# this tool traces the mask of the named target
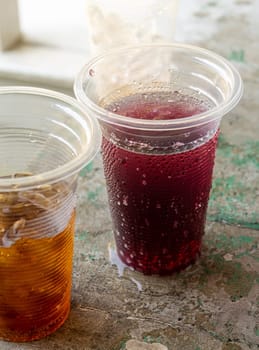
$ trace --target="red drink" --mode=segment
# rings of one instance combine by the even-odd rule
[[[154,273],[167,274],[185,267],[192,263],[200,253],[201,241],[204,231],[205,218],[211,183],[217,137],[217,132],[209,140],[197,147],[180,153],[162,154],[144,154],[121,148],[103,137],[103,156],[104,168],[118,254],[123,262],[137,270],[150,274]],[[166,119],[183,118],[206,111],[211,106],[193,97],[187,97],[177,93],[163,93],[154,93],[129,96],[104,107],[121,115],[144,119]]]
[[[195,260],[200,251],[212,175],[218,130],[221,118],[236,106],[242,95],[242,81],[236,69],[223,58],[202,48],[181,44],[156,44],[140,45],[112,51],[93,59],[85,65],[76,79],[75,88],[76,97],[87,107],[87,113],[99,120],[103,136],[103,156],[105,173],[118,254],[125,263],[147,274],[155,273],[166,274],[183,268]]]

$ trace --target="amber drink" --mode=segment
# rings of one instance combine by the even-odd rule
[[[74,230],[76,201],[75,196],[78,171],[91,160],[99,146],[99,131],[95,121],[88,119],[75,100],[67,96],[46,90],[30,88],[0,88],[0,102],[3,107],[0,112],[0,156],[2,168],[0,170],[0,339],[20,342],[38,339],[52,333],[64,323],[69,313],[70,306]]]

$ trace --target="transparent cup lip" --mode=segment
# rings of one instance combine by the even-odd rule
[[[0,88],[0,95],[7,94],[15,94],[34,95],[48,97],[54,100],[63,102],[71,106],[76,108],[80,115],[73,114],[73,117],[81,124],[86,136],[86,141],[82,148],[82,151],[73,159],[55,169],[38,174],[19,178],[10,178],[6,179],[0,178],[0,192],[15,191],[20,191],[38,187],[42,185],[54,183],[62,180],[77,173],[87,164],[91,161],[99,150],[101,145],[101,133],[99,125],[96,119],[89,116],[82,104],[72,97],[52,90],[34,87],[20,86],[5,86]],[[0,129],[1,127],[1,119],[0,121]]]
[[[193,45],[178,43],[155,43],[153,44],[146,44],[131,46],[109,50],[93,58],[83,66],[76,77],[74,84],[74,91],[76,98],[100,120],[107,123],[123,126],[134,129],[145,130],[176,130],[190,128],[188,127],[202,125],[216,119],[218,119],[225,115],[237,105],[241,98],[243,93],[243,84],[242,79],[238,71],[228,60],[217,54],[209,50]],[[95,103],[85,94],[83,87],[88,73],[96,63],[104,59],[109,56],[118,56],[134,50],[147,49],[153,49],[151,48],[185,49],[187,53],[197,54],[201,54],[210,61],[212,59],[224,68],[233,81],[233,87],[232,92],[228,99],[219,105],[209,110],[189,117],[164,120],[158,120],[138,119],[114,113],[106,110]]]

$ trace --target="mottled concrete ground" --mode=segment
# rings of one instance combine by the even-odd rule
[[[182,15],[183,31],[187,42],[192,42],[213,50],[233,61],[242,74],[245,84],[245,94],[241,103],[222,124],[222,129],[217,153],[213,187],[210,201],[206,231],[201,258],[197,263],[181,273],[168,277],[147,277],[126,268],[119,277],[118,268],[111,264],[109,256],[113,251],[114,245],[104,183],[101,161],[99,157],[81,172],[79,182],[78,218],[75,245],[72,310],[68,320],[60,330],[43,340],[27,344],[16,344],[0,342],[0,350],[28,350],[32,349],[67,350],[132,350],[136,349],[157,350],[255,350],[259,348],[259,207],[259,171],[259,118],[259,33],[256,19],[259,14],[259,1],[196,1],[198,8],[193,8],[190,21]]]

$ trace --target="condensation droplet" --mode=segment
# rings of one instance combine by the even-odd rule
[[[202,207],[202,204],[200,203],[195,203],[195,209],[197,210]]]
[[[145,217],[145,221],[144,219],[146,226],[150,226],[149,220],[146,218]]]
[[[90,69],[89,71],[89,75],[92,77],[96,76],[95,75],[95,73],[94,69]]]
[[[128,196],[126,195],[123,196],[123,201],[122,202],[124,206],[128,206]]]
[[[180,147],[184,145],[184,143],[182,142],[175,142],[175,146],[178,147]]]

